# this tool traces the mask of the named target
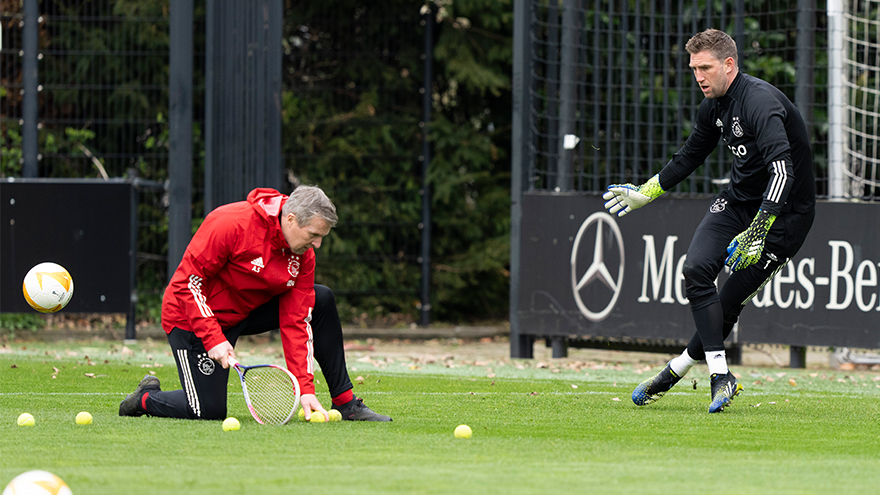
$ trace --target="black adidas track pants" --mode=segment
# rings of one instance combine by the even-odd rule
[[[192,332],[176,328],[167,336],[176,360],[182,389],[151,393],[146,401],[148,415],[177,418],[221,420],[227,417],[227,394],[229,371],[210,359],[200,339]],[[325,286],[315,285],[316,298],[312,321],[314,354],[327,382],[331,398],[353,388],[347,372],[343,344],[341,325],[332,291]],[[277,297],[253,311],[243,322],[223,331],[229,342],[234,346],[240,336],[260,334],[279,328],[279,302]],[[235,388],[240,391],[236,382]]]
[[[731,273],[719,290],[716,286],[716,279],[724,268],[727,255],[727,247],[733,238],[748,228],[760,207],[760,203],[730,203],[722,192],[717,196],[697,228],[687,253],[684,269],[687,296],[689,300],[697,330],[688,346],[688,354],[695,360],[705,359],[705,351],[719,351],[724,349],[724,343],[745,306],[800,249],[812,225],[815,212],[804,213],[786,212],[779,215],[768,233],[760,260],[750,267]]]

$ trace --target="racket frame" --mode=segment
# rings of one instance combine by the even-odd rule
[[[243,365],[233,358],[228,358],[227,362],[231,368],[235,369],[239,376],[246,404],[251,414],[259,424],[267,424],[258,415],[253,406],[250,397],[245,378],[247,371],[251,369],[262,368],[275,368],[280,370],[287,374],[294,386],[295,394],[295,399],[294,404],[288,416],[280,425],[287,424],[295,415],[300,403],[300,399],[301,395],[299,383],[295,376],[287,369],[281,366],[270,364],[264,364],[248,366]]]

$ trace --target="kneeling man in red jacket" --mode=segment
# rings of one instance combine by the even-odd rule
[[[326,379],[334,408],[340,412],[344,420],[391,421],[390,417],[373,412],[356,397],[346,367],[341,326],[333,294],[328,287],[314,284],[316,250],[337,221],[336,208],[320,188],[300,185],[288,197],[272,189],[254,189],[246,200],[221,206],[209,213],[191,241],[165,292],[162,307],[162,324],[174,353],[183,390],[162,391],[157,377],[148,375],[120,405],[119,416],[154,416],[191,419],[225,419],[227,414],[228,359],[235,357],[234,345],[239,337],[279,329],[287,367],[299,379],[302,406],[307,420],[314,412],[329,417],[315,395],[313,361],[317,360]]]

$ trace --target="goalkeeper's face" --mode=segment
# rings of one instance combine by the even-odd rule
[[[711,99],[718,98],[725,95],[727,90],[737,73],[736,62],[730,57],[722,61],[717,58],[709,51],[703,51],[691,55],[689,65],[693,71],[696,81],[700,87],[705,97]]]

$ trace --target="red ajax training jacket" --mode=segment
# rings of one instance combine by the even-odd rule
[[[282,234],[278,216],[287,197],[273,189],[259,188],[251,191],[246,200],[221,206],[209,213],[191,241],[165,292],[162,307],[162,328],[169,334],[175,327],[195,333],[202,341],[207,351],[226,340],[222,331],[240,322],[252,311],[280,293],[280,330],[287,367],[299,380],[302,394],[314,394],[313,341],[310,321],[315,299],[314,287],[315,255],[312,248],[301,255],[292,253]]]

